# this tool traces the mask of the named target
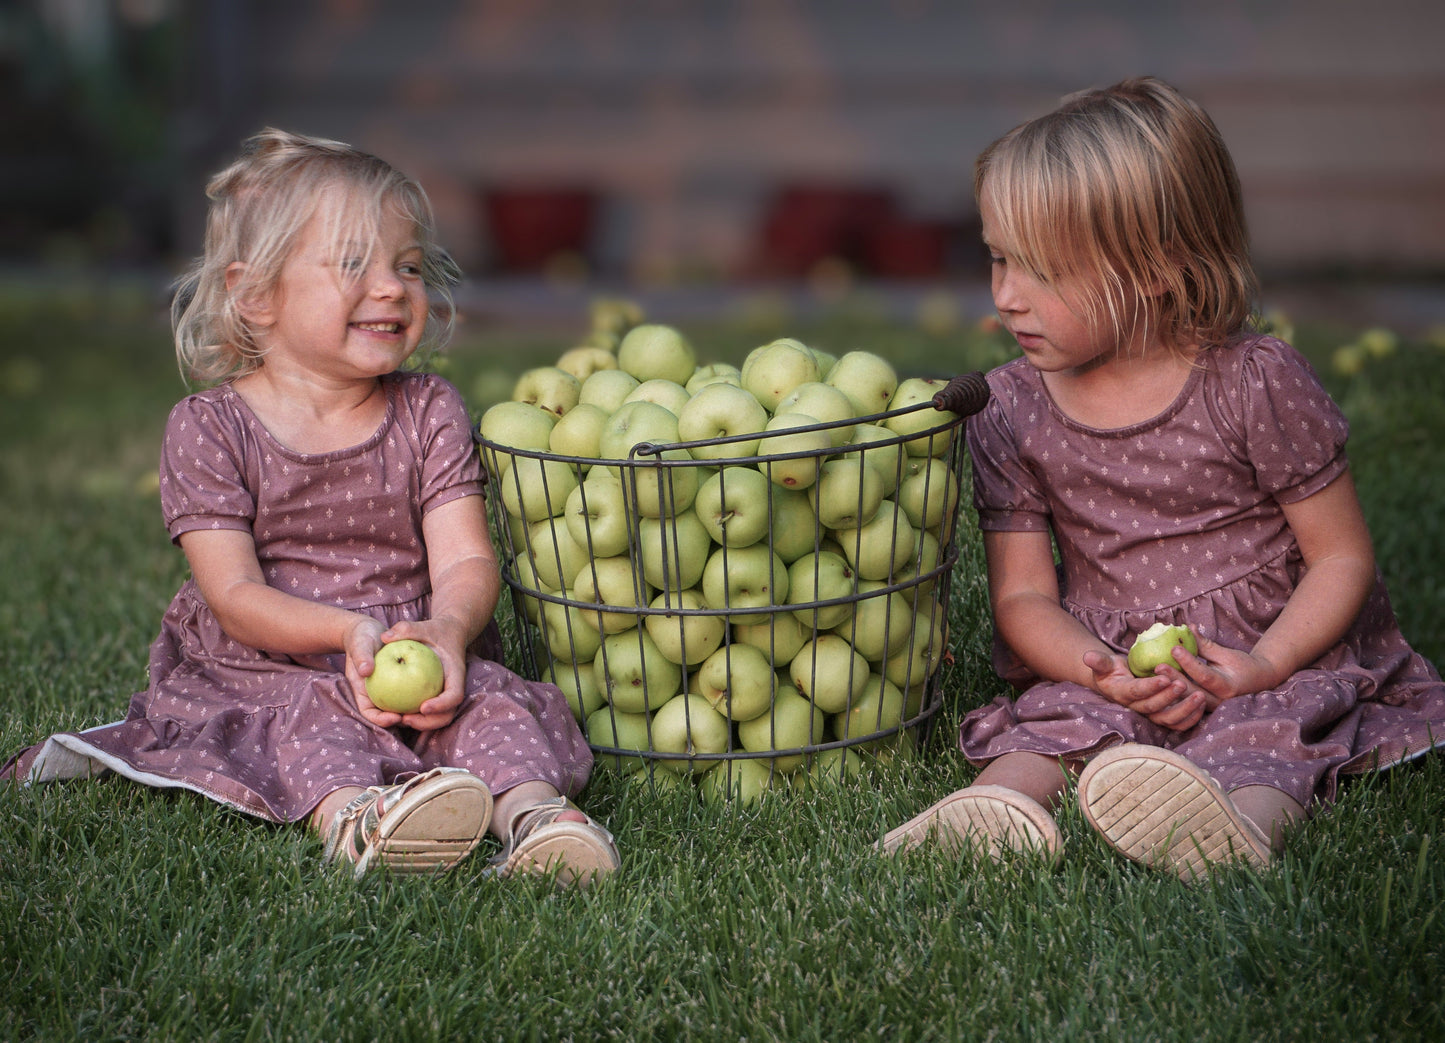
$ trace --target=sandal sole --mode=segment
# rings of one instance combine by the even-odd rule
[[[518,846],[505,861],[501,871],[503,876],[520,872],[541,875],[556,872],[557,885],[584,887],[619,867],[620,859],[614,844],[600,833],[598,827],[578,822],[556,821],[536,827]]]
[[[1257,828],[1240,814],[1231,800],[1205,771],[1178,754],[1159,748],[1130,744],[1105,751],[1092,760],[1080,776],[1078,787],[1080,805],[1087,820],[1118,852],[1143,865],[1168,870],[1189,882],[1203,877],[1217,864],[1241,860],[1254,867],[1266,867],[1273,858],[1268,845]]]
[[[395,875],[442,872],[459,864],[478,846],[490,822],[492,809],[492,795],[480,778],[464,773],[447,773],[427,780],[404,794],[396,804],[387,808],[378,825],[377,833],[357,865],[356,875],[360,877],[372,865],[383,865]]]
[[[956,850],[967,840],[973,843],[980,853],[996,860],[1006,851],[1039,853],[1054,859],[1059,852],[1062,838],[1055,821],[1042,805],[1023,794],[1004,787],[984,785],[970,787],[951,794],[885,835],[879,846],[884,853],[892,853],[932,840]]]

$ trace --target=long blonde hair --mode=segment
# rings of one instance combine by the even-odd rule
[[[1056,110],[1015,128],[982,151],[973,170],[975,198],[987,191],[993,221],[1022,264],[1045,279],[1070,275],[1081,288],[1084,313],[1092,323],[1106,317],[1118,335],[1144,321],[1173,350],[1223,343],[1249,325],[1257,292],[1238,176],[1232,159],[1213,121],[1199,106],[1159,79],[1143,77],[1067,96]]]
[[[190,381],[209,383],[243,375],[261,367],[264,355],[237,304],[272,291],[301,230],[317,212],[327,191],[339,189],[345,193],[346,207],[330,207],[331,226],[325,231],[339,251],[344,240],[373,244],[386,207],[392,207],[414,225],[422,253],[422,280],[441,306],[430,309],[422,345],[431,349],[443,343],[451,329],[453,308],[450,288],[459,280],[459,268],[435,240],[435,222],[430,202],[420,185],[384,161],[343,143],[268,128],[245,142],[241,156],[209,181],[206,191],[210,202],[203,254],[178,283],[172,305],[172,322],[177,358],[183,375]],[[244,266],[239,282],[227,287],[227,268],[238,262]]]

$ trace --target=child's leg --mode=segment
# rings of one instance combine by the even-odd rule
[[[531,781],[515,786],[496,798],[490,831],[506,844],[511,838],[513,820],[520,813],[550,801],[555,801],[562,796],[551,784],[541,781]],[[556,817],[556,821],[586,823],[589,817],[573,807],[565,807]]]
[[[1256,825],[1269,840],[1272,851],[1277,853],[1282,849],[1284,836],[1291,826],[1307,817],[1304,807],[1283,792],[1270,786],[1255,785],[1241,787],[1231,790],[1228,795],[1238,811]]]
[[[967,840],[978,852],[996,858],[1005,850],[1030,850],[1056,855],[1062,838],[1049,812],[1064,790],[1068,778],[1056,758],[1030,753],[1015,753],[1001,756],[985,767],[973,784],[947,796],[907,822],[887,833],[879,845],[884,852],[895,852],[931,838],[954,847]]]
[[[612,835],[573,805],[551,785],[543,781],[529,781],[510,788],[497,798],[492,830],[503,842],[504,848],[492,860],[501,876],[519,872],[546,873],[555,870],[559,886],[586,885],[618,868],[620,860]]]

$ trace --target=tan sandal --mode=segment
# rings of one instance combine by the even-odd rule
[[[327,833],[323,862],[330,863],[344,857],[354,862],[354,876],[359,879],[375,864],[381,864],[397,874],[439,872],[452,868],[474,850],[486,832],[492,814],[492,796],[484,782],[462,768],[437,768],[390,786],[372,786],[360,793],[336,814]]]
[[[885,835],[879,846],[884,853],[892,853],[932,840],[954,851],[969,841],[980,854],[996,861],[1005,850],[1043,854],[1052,859],[1058,855],[1063,838],[1053,818],[1043,806],[1023,793],[1002,786],[974,785],[949,795]]]
[[[1188,882],[1201,878],[1216,864],[1239,860],[1256,867],[1265,867],[1273,860],[1269,843],[1262,831],[1239,812],[1230,798],[1205,771],[1184,757],[1167,749],[1128,743],[1102,752],[1087,765],[1078,782],[1079,801],[1086,819],[1119,853],[1146,866],[1169,870]]]
[[[562,821],[558,818],[566,810],[581,811],[570,801],[560,796],[521,809],[511,818],[506,846],[491,860],[498,876],[509,876],[518,872],[545,874],[555,871],[557,884],[561,887],[575,886],[585,887],[620,867],[620,857],[612,834],[589,817],[584,822]]]

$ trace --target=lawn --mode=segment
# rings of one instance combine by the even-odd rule
[[[1026,861],[979,867],[928,851],[886,860],[871,849],[884,830],[972,777],[950,740],[960,715],[1003,690],[986,665],[989,634],[978,544],[968,513],[949,609],[953,638],[943,712],[920,757],[871,766],[861,777],[745,807],[715,806],[599,771],[581,802],[619,836],[624,868],[592,893],[554,893],[541,882],[484,879],[480,857],[441,879],[343,878],[319,866],[320,842],[300,829],[260,823],[194,796],[110,779],[0,790],[1,1040],[720,1039],[1148,1039],[1153,1040],[1438,1039],[1445,1035],[1445,866],[1436,832],[1445,815],[1445,759],[1435,756],[1348,785],[1337,805],[1295,832],[1278,867],[1263,875],[1231,868],[1192,888],[1113,857],[1070,806],[1061,813],[1066,856],[1053,868]],[[183,391],[155,299],[135,290],[44,291],[0,289],[0,757],[56,731],[118,720],[145,677],[146,649],[186,566],[163,532],[153,476],[164,415]],[[1352,420],[1351,461],[1404,632],[1432,660],[1445,662],[1445,478],[1437,448],[1445,437],[1445,350],[1422,341],[1336,355],[1360,330],[1321,328],[1298,315],[1298,337]],[[704,356],[735,361],[752,345],[785,332],[830,349],[879,351],[906,370],[948,372],[990,365],[1003,349],[972,326],[920,325],[845,308],[801,317],[761,310],[688,328]],[[529,360],[549,361],[569,345],[565,332],[512,332],[471,323],[439,366],[481,407]]]

